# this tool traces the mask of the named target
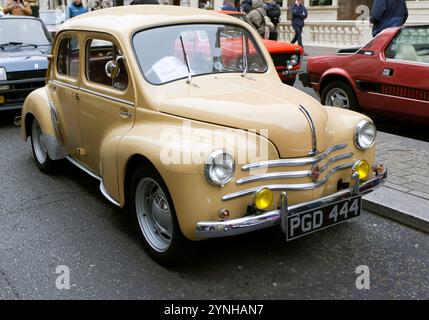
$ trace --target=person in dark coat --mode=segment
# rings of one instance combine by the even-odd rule
[[[405,0],[375,0],[372,9],[371,13],[370,22],[373,23],[373,36],[375,37],[384,30],[388,28],[395,27],[399,27],[404,25],[408,18],[408,11],[407,6]]]
[[[295,32],[295,35],[291,43],[295,43],[298,42],[298,44],[302,47],[303,47],[302,36],[303,29],[305,24],[305,19],[307,18],[308,14],[307,10],[304,5],[304,0],[296,0],[294,4],[293,4],[291,8],[292,16],[292,26]]]
[[[237,9],[233,4],[234,2],[230,0],[225,0],[223,6],[221,8],[222,11],[237,11]]]
[[[277,27],[280,21],[281,11],[280,6],[273,0],[266,0],[265,5],[264,3],[264,8],[267,14],[274,26],[274,30],[270,31],[269,39],[272,40],[277,41],[278,39],[278,32]]]
[[[252,0],[243,0],[241,4],[241,8],[244,13],[248,14],[252,9]]]

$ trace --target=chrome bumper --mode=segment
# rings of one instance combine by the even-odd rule
[[[386,181],[387,175],[387,170],[383,167],[382,172],[377,173],[375,177],[363,183],[360,183],[356,173],[353,174],[350,187],[329,196],[312,201],[291,206],[287,206],[287,194],[283,191],[279,204],[279,209],[257,215],[247,216],[242,218],[222,221],[202,222],[197,223],[196,228],[196,234],[198,238],[203,239],[226,237],[243,234],[271,227],[278,225],[282,222],[282,218],[286,216],[316,209],[341,200],[360,195],[364,195],[373,191],[382,185]]]
[[[281,73],[285,76],[290,76],[300,74],[303,72],[302,69],[298,69],[296,70],[286,70]]]

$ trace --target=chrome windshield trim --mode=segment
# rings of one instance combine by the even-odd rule
[[[258,169],[274,168],[278,167],[301,166],[315,164],[325,159],[332,153],[339,150],[345,149],[347,146],[346,142],[343,144],[338,144],[329,148],[324,152],[314,157],[298,158],[285,159],[265,161],[249,164],[242,166],[242,170],[246,171]]]
[[[313,183],[299,184],[277,184],[273,185],[263,186],[262,187],[269,189],[273,191],[292,191],[309,190],[313,190],[325,184],[329,179],[332,175],[340,171],[350,169],[353,167],[354,163],[348,163],[336,167],[332,169],[326,174],[324,178],[318,181]],[[261,186],[244,190],[226,195],[222,198],[223,201],[227,201],[238,198],[254,194],[257,191],[261,188]]]
[[[317,153],[317,143],[316,130],[315,125],[310,113],[308,111],[303,105],[299,105],[299,108],[306,118],[309,124],[311,133],[312,143],[312,148],[309,153],[309,156],[315,156]]]

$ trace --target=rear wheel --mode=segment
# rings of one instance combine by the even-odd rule
[[[143,242],[146,250],[153,259],[161,264],[169,266],[185,263],[191,256],[192,250],[192,243],[184,237],[180,229],[175,212],[174,206],[167,188],[160,175],[151,167],[147,165],[140,165],[134,173],[131,183],[131,188],[130,207],[133,214],[135,224],[142,237]]]
[[[329,106],[341,108],[355,111],[359,111],[359,106],[354,92],[351,86],[346,83],[342,81],[334,81],[330,83],[323,89],[321,97],[322,104]]]
[[[32,123],[31,134],[31,140],[33,155],[37,166],[42,172],[47,173],[52,173],[55,168],[55,161],[49,158],[49,155],[46,148],[44,139],[43,132],[37,120],[34,118]]]

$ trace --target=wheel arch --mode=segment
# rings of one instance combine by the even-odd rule
[[[21,132],[21,137],[25,142],[31,133],[31,123],[34,118],[37,120],[43,132],[55,137],[56,133],[53,125],[50,111],[49,98],[45,88],[39,88],[29,94],[24,103],[22,111]]]
[[[351,86],[351,87],[356,94],[356,87],[351,77],[348,73],[341,69],[333,69],[323,74],[320,83],[320,95],[322,95],[323,91],[328,84],[333,81],[342,81]]]

